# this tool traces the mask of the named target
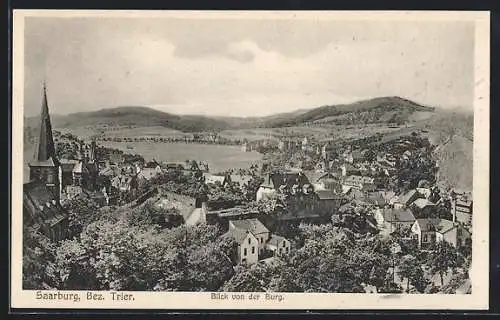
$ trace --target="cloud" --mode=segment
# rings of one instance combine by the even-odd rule
[[[54,28],[55,23],[39,26],[28,33],[26,47],[26,110],[35,114],[39,111],[41,80],[46,74],[52,112],[63,113],[92,110],[122,105],[149,105],[161,110],[177,113],[196,113],[241,116],[264,115],[329,104],[350,102],[357,99],[388,95],[400,95],[419,102],[434,105],[470,104],[472,100],[473,66],[473,42],[466,32],[458,33],[456,28],[414,27],[410,25],[390,33],[392,29],[379,30],[371,37],[369,28],[358,28],[347,36],[333,40],[326,31],[324,40],[321,29],[307,35],[313,40],[315,50],[303,51],[299,54],[288,54],[299,36],[283,37],[283,47],[279,47],[280,39],[275,37],[265,38],[266,33],[249,30],[237,33],[225,27],[211,30],[220,33],[227,29],[227,35],[219,37],[214,33],[178,28],[165,30],[158,25],[145,27],[142,23],[136,22],[126,25],[121,23],[81,21],[62,28]],[[200,24],[200,28],[210,29],[213,24]],[[49,36],[51,41],[41,41]]]

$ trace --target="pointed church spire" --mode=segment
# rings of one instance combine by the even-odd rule
[[[35,150],[34,160],[37,162],[43,162],[51,160],[51,158],[55,165],[58,161],[56,157],[55,149],[52,132],[52,129],[49,112],[47,98],[46,85],[44,80],[43,87],[43,98],[42,103],[41,114],[40,131],[37,146]]]

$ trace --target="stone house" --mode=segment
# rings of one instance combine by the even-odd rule
[[[234,259],[234,262],[238,264],[243,263],[250,264],[255,263],[265,257],[267,252],[277,255],[291,252],[290,251],[290,242],[283,237],[271,234],[268,228],[259,220],[255,218],[239,220],[229,220],[229,229],[226,235],[232,237],[238,245]]]
[[[471,239],[471,233],[462,225],[446,219],[440,219],[427,218],[423,219],[417,219],[411,229],[413,236],[418,242],[420,248],[425,249],[433,244],[441,241],[445,241],[456,247],[465,245],[467,241]]]

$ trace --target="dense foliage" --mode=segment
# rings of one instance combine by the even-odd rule
[[[184,226],[184,218],[177,209],[157,207],[152,200],[136,206],[108,207],[101,208],[90,199],[81,197],[68,202],[65,207],[69,214],[69,227],[74,238],[53,244],[44,236],[30,229],[24,230],[23,286],[27,289],[51,288],[68,289],[195,291],[353,292],[363,292],[374,289],[379,292],[436,292],[431,277],[438,276],[443,287],[445,278],[450,272],[456,275],[443,290],[454,291],[468,278],[466,274],[471,258],[470,245],[457,249],[445,243],[437,245],[434,251],[420,251],[414,241],[408,239],[409,229],[397,231],[389,236],[378,234],[370,205],[353,203],[342,206],[331,222],[319,225],[287,223],[277,230],[292,242],[291,252],[258,264],[233,266],[232,259],[237,244],[217,226],[203,224]],[[185,167],[165,171],[146,183],[139,184],[138,195],[154,189],[160,192],[172,192],[206,202],[214,210],[239,206],[244,213],[256,212],[266,219],[272,221],[285,211],[276,208],[293,208],[295,198],[285,193],[265,201],[255,202],[256,193],[263,180],[257,176],[257,167],[251,167],[249,171],[225,172],[224,175],[248,173],[253,177],[243,185],[230,181],[205,184],[203,173],[195,162],[187,161]],[[431,185],[435,182],[436,166],[430,155],[432,147],[426,139],[413,135],[404,138],[398,143],[385,143],[380,136],[357,140],[353,145],[358,149],[364,150],[363,161],[374,161],[380,152],[399,154],[410,150],[408,158],[396,160],[394,176],[388,177],[394,190],[400,192],[424,185]],[[312,171],[321,160],[321,153],[297,150],[267,154],[267,169],[295,166]],[[76,147],[77,142],[59,145],[57,150],[69,158]],[[441,217],[450,211],[450,204],[445,201],[439,204],[437,215]],[[112,151],[99,148],[99,152],[107,153]],[[141,156],[128,158],[141,161]]]
[[[27,239],[25,246],[24,271],[24,288],[44,288],[56,287],[61,289],[138,290],[152,290],[175,291],[189,290],[200,291],[216,290],[233,275],[233,267],[230,259],[234,249],[234,242],[230,239],[223,237],[218,227],[205,225],[188,226],[180,226],[169,228],[146,217],[142,221],[137,219],[139,212],[147,214],[148,208],[138,210],[119,210],[113,214],[115,221],[106,215],[85,226],[83,232],[77,237],[54,244],[40,234],[29,231],[25,232]]]

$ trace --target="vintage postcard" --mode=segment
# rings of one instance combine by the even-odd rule
[[[11,252],[11,308],[82,308],[191,310],[202,309],[334,310],[339,309],[488,309],[489,200],[489,12],[260,12],[15,10],[13,26],[13,94]]]

